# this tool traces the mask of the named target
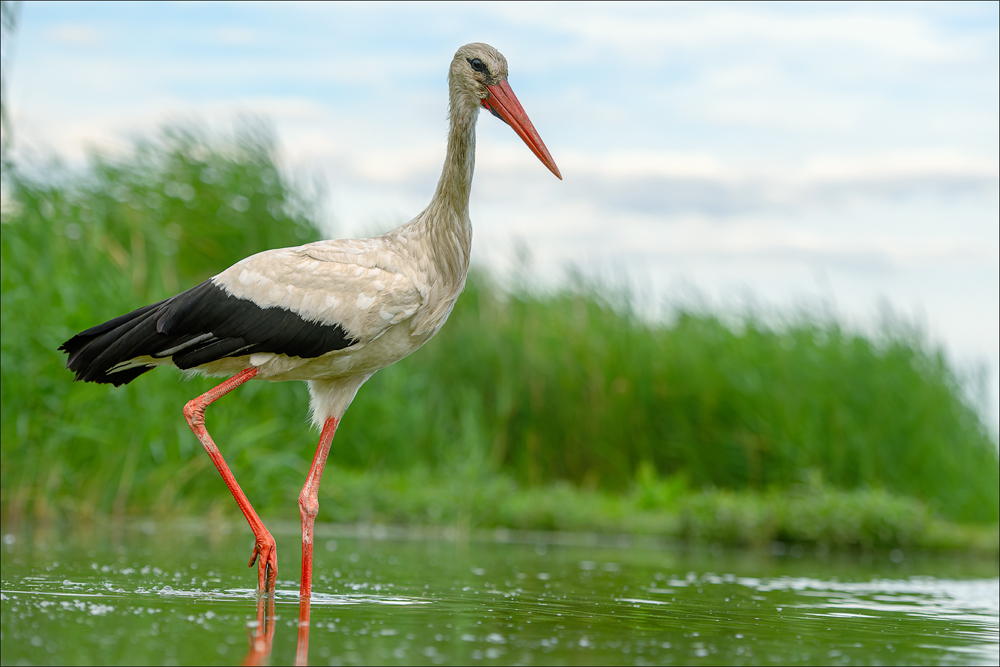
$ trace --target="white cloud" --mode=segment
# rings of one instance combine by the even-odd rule
[[[725,49],[750,46],[755,50],[793,50],[798,53],[821,51],[833,46],[922,62],[957,63],[976,57],[988,44],[987,40],[950,35],[939,29],[926,17],[915,11],[882,9],[865,5],[794,7],[778,5],[720,5],[697,7],[678,5],[651,5],[647,3],[578,4],[570,9],[561,3],[532,3],[529,5],[491,5],[488,10],[512,23],[533,26],[544,25],[555,32],[571,36],[590,46],[603,45],[634,58],[663,58],[665,54],[683,52],[700,54]]]
[[[213,29],[210,32],[210,39],[213,43],[238,46],[245,46],[258,45],[264,43],[264,34],[257,30],[238,26],[226,26]]]
[[[926,197],[972,197],[988,203],[996,196],[1000,174],[996,162],[955,151],[907,151],[845,155],[815,155],[803,163],[784,166],[755,165],[750,168],[727,165],[723,156],[706,153],[685,154],[666,151],[612,151],[602,153],[576,150],[560,154],[557,160],[567,179],[560,187],[575,201],[586,202],[598,210],[640,213],[659,219],[685,213],[724,218],[769,212],[801,212],[847,202]],[[488,181],[482,185],[488,193],[518,192],[525,196],[540,185],[532,173],[531,159],[521,145],[491,146],[480,160],[481,170],[488,169]]]
[[[105,35],[102,30],[92,25],[82,24],[57,24],[46,29],[43,34],[46,40],[63,45],[79,47],[92,47],[100,44]]]

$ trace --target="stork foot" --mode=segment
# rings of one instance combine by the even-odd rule
[[[256,562],[258,566],[258,594],[264,596],[274,593],[277,571],[276,542],[268,531],[262,536],[258,536],[248,566],[252,567]]]

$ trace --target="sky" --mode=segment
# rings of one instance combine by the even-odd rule
[[[737,312],[752,306],[779,313],[821,309],[860,331],[874,331],[889,314],[920,327],[963,373],[988,372],[983,408],[995,431],[1000,420],[1000,17],[997,3],[636,4],[456,3],[435,4],[209,3],[25,3],[14,43],[3,47],[16,157],[57,157],[70,165],[82,164],[88,152],[120,153],[167,123],[190,122],[226,133],[248,115],[266,119],[274,126],[287,170],[323,183],[323,222],[333,237],[375,235],[406,221],[425,208],[439,175],[445,149],[448,63],[458,46],[475,40],[490,43],[507,56],[511,85],[563,173],[557,181],[504,123],[482,113],[471,211],[475,233],[473,260],[505,275],[527,247],[536,280],[553,285],[573,270],[616,285],[628,284],[653,314],[665,305],[691,302]]]

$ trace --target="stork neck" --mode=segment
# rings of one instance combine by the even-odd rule
[[[461,220],[467,221],[471,188],[475,164],[475,147],[476,141],[475,130],[478,108],[461,107],[453,100],[450,112],[450,124],[445,162],[442,173],[433,200],[439,207]]]
[[[472,232],[469,214],[469,201],[475,161],[475,125],[479,108],[459,105],[453,98],[450,113],[450,127],[445,161],[441,177],[430,205],[423,214],[423,222],[431,254],[443,286],[447,289],[460,291],[464,285],[470,261]]]

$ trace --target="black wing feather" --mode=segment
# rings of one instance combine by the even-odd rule
[[[154,366],[143,366],[114,369],[137,357],[164,357],[172,349],[171,361],[180,368],[189,369],[227,357],[266,352],[306,358],[313,358],[357,343],[342,326],[307,321],[293,311],[281,307],[263,308],[251,300],[237,298],[209,280],[169,299],[143,307],[77,334],[58,348],[69,353],[67,368],[75,372],[77,380],[119,385],[126,384]]]

